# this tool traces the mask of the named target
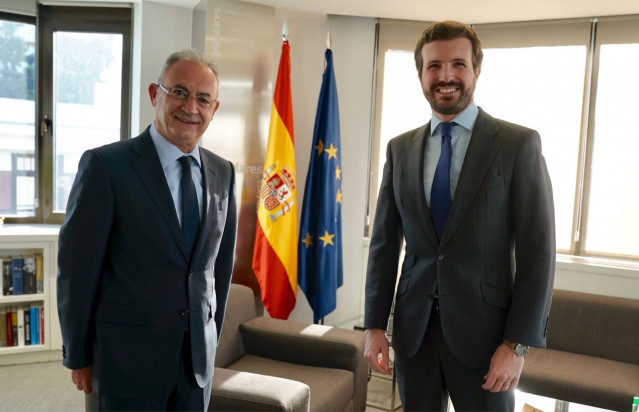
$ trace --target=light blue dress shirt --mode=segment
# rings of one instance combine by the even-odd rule
[[[180,184],[182,173],[181,166],[178,159],[183,156],[190,155],[196,160],[192,164],[192,175],[197,195],[201,222],[202,216],[202,207],[203,203],[202,198],[203,194],[202,185],[202,180],[201,163],[199,149],[198,145],[189,153],[184,153],[160,134],[157,129],[155,121],[151,124],[150,133],[161,163],[168,186],[170,190],[176,212],[181,226],[182,222],[181,197]]]
[[[451,134],[452,155],[450,173],[450,180],[451,200],[454,200],[454,196],[460,173],[476,119],[478,114],[478,107],[472,102],[467,108],[450,121],[457,123],[452,129]],[[431,119],[430,132],[427,138],[425,148],[424,175],[423,179],[427,205],[430,207],[431,189],[436,168],[441,152],[441,135],[439,131],[438,126],[442,121],[433,114]]]

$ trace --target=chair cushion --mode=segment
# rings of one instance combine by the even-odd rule
[[[595,357],[548,349],[531,348],[530,352],[525,361],[519,386],[522,391],[577,403],[613,410],[628,410],[633,401],[633,396],[639,395],[639,365],[609,360]]]
[[[310,389],[305,383],[269,376],[220,368],[215,368],[209,411],[278,411],[301,412],[308,411],[310,404]]]
[[[310,389],[311,396],[310,401],[310,411],[340,411],[346,409],[353,397],[354,385],[354,374],[348,370],[316,367],[288,363],[264,358],[252,355],[246,355],[227,367],[228,369],[272,376],[293,380],[305,383]]]

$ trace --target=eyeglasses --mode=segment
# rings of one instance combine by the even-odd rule
[[[156,85],[169,96],[175,99],[183,102],[187,102],[192,94],[188,90],[182,87],[178,86],[173,86],[168,89],[159,83]],[[204,94],[195,95],[195,101],[201,108],[206,109],[211,109],[217,100],[212,98],[208,95]]]

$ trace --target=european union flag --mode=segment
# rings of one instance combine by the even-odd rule
[[[327,49],[325,53],[326,66],[321,87],[315,121],[312,149],[304,194],[300,232],[300,244],[298,248],[298,282],[314,312],[314,322],[316,323],[336,308],[336,291],[343,283],[341,217],[342,192],[341,187],[341,160],[339,110],[331,50]]]

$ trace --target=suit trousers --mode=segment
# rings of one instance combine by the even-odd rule
[[[395,365],[399,392],[404,411],[448,411],[448,398],[450,397],[456,412],[467,411],[514,411],[514,391],[492,393],[480,387],[484,382],[484,377],[488,370],[490,359],[487,359],[486,367],[478,369],[470,369],[460,364],[449,350],[443,338],[439,313],[439,307],[435,301],[422,345],[414,357],[410,358],[405,358],[395,353]]]
[[[171,383],[170,387],[165,391],[160,390],[151,397],[146,399],[127,399],[102,396],[98,395],[99,411],[208,411],[212,382],[202,389],[195,380],[192,363],[190,335],[187,330],[184,336],[179,362],[179,368],[176,381]]]

